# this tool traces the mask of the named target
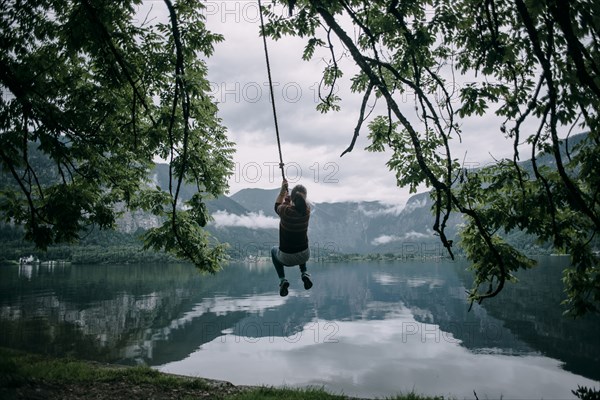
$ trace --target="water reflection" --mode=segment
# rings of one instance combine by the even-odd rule
[[[575,321],[562,318],[560,271],[566,261],[548,258],[542,267],[524,273],[518,286],[509,286],[500,299],[490,300],[468,312],[464,294],[471,277],[460,263],[360,263],[313,266],[314,288],[306,293],[296,272],[290,269],[291,295],[282,299],[277,292],[277,279],[270,265],[232,265],[215,276],[201,276],[190,266],[61,266],[52,269],[37,265],[29,269],[7,267],[0,269],[0,346],[126,364],[144,363],[177,373],[225,379],[237,384],[324,385],[333,390],[363,396],[383,396],[414,389],[419,392],[471,397],[475,388],[478,395],[531,398],[571,397],[570,390],[580,384],[591,386],[600,378],[600,344],[596,337],[600,327],[597,316]]]

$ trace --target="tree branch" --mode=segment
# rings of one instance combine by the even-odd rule
[[[556,130],[555,112],[554,112],[557,95],[550,63],[541,47],[538,34],[531,16],[523,0],[516,0],[517,9],[524,23],[532,44],[536,56],[542,67],[548,89],[548,95],[550,103],[551,118],[550,133],[551,131],[553,155],[555,159],[558,172],[570,195],[572,201],[572,205],[583,212],[596,225],[596,229],[600,229],[600,218],[589,208],[580,191],[567,174],[563,165],[559,147],[559,141]]]
[[[360,110],[359,117],[356,127],[355,127],[353,136],[350,144],[347,149],[342,152],[340,156],[341,157],[353,150],[355,143],[359,135],[362,125],[365,120],[365,115],[364,117],[366,107],[374,85],[372,82],[369,82],[369,85],[363,97]]]
[[[148,112],[148,116],[155,127],[157,124],[152,115],[151,110],[144,98],[139,92],[136,84],[122,55],[115,45],[111,35],[107,28],[99,18],[95,9],[89,1],[90,0],[82,0],[83,5],[84,5],[92,23],[93,23],[100,29],[103,39],[107,44],[117,63],[121,68],[126,78],[133,90],[135,95],[140,101],[145,110]]]

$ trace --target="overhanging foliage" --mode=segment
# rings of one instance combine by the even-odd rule
[[[497,231],[519,229],[532,234],[571,255],[573,267],[565,271],[566,302],[573,315],[600,310],[600,274],[598,257],[593,256],[593,244],[600,229],[600,139],[598,112],[600,105],[600,3],[591,1],[462,0],[451,2],[441,0],[331,1],[280,1],[291,13],[279,13],[272,5],[262,10],[270,18],[266,33],[276,39],[289,34],[307,39],[303,58],[310,59],[321,45],[331,56],[323,74],[319,110],[325,112],[338,109],[341,101],[332,88],[342,75],[342,59],[347,58],[360,69],[352,78],[351,90],[364,96],[350,147],[342,155],[352,149],[374,99],[383,99],[386,112],[369,120],[369,151],[391,151],[388,168],[397,176],[397,185],[415,190],[422,183],[432,188],[435,221],[433,228],[452,257],[452,242],[444,233],[450,213],[461,212],[468,218],[461,235],[461,243],[473,264],[476,286],[468,292],[470,300],[479,302],[498,294],[517,269],[531,267],[533,262],[501,239]],[[467,171],[452,150],[452,141],[461,139],[463,121],[493,114],[502,121],[495,127],[489,127],[485,134],[507,137],[513,141],[513,157],[477,171]],[[541,153],[553,159],[554,169],[539,168],[537,160]],[[588,133],[575,147],[567,144],[571,131]],[[459,76],[476,77],[473,83],[459,87],[457,80]],[[520,162],[525,148],[532,158],[526,170]],[[401,106],[408,92],[414,101],[412,108]]]
[[[232,167],[233,146],[218,118],[216,105],[207,94],[209,90],[203,58],[212,55],[213,45],[223,38],[206,30],[201,13],[202,4],[195,1],[155,2],[153,7],[161,7],[166,19],[161,22],[144,20],[145,15],[135,13],[142,1],[3,0],[0,15],[0,86],[3,92],[0,102],[0,164],[5,182],[0,197],[0,214],[5,221],[25,225],[26,237],[42,249],[53,243],[75,240],[90,225],[111,229],[115,222],[118,204],[149,210],[165,218],[165,225],[146,234],[146,246],[158,249],[166,249],[193,262],[203,270],[214,272],[225,254],[221,245],[213,245],[202,228],[209,218],[202,199],[224,193]],[[152,186],[147,175],[157,158],[170,162],[168,192]],[[199,194],[183,205],[179,193],[184,182],[196,184]],[[36,169],[32,160],[40,152],[49,159],[44,168]]]

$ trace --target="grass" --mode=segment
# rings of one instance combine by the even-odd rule
[[[123,380],[133,384],[151,383],[165,387],[173,387],[183,385],[187,388],[205,388],[206,383],[201,380],[194,380],[161,373],[146,366],[134,367],[108,367],[88,362],[70,359],[57,359],[1,348],[0,353],[0,384],[9,385],[32,379],[68,383],[109,382],[116,380]]]
[[[321,388],[301,388],[299,389],[293,388],[258,387],[229,397],[227,400],[255,400],[259,399],[266,400],[319,400],[344,400],[348,398],[346,396],[330,394]]]
[[[41,386],[48,390],[62,390],[65,386],[76,385],[93,388],[97,391],[103,387],[107,387],[106,393],[95,393],[96,398],[105,398],[113,400],[130,399],[131,388],[135,388],[137,396],[145,391],[149,392],[145,398],[154,397],[158,393],[165,398],[180,398],[191,400],[207,398],[225,400],[267,400],[271,399],[294,400],[348,400],[347,396],[328,393],[322,388],[285,388],[266,387],[236,388],[229,384],[219,384],[212,381],[199,378],[191,378],[165,374],[146,366],[134,367],[111,366],[71,359],[60,359],[31,354],[9,349],[0,348],[0,397],[8,392],[15,398],[19,398],[13,393],[24,387],[34,387]],[[443,397],[426,397],[413,393],[409,393],[390,398],[387,400],[443,400]],[[125,388],[118,393],[112,390],[116,385]],[[48,393],[48,397],[60,397],[60,393]]]
[[[284,388],[261,387],[233,395],[226,400],[315,400],[347,400],[348,396],[331,394],[320,388]],[[388,400],[443,400],[443,397],[428,397],[419,395],[413,392],[392,397],[386,398]]]

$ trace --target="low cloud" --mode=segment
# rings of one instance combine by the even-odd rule
[[[358,207],[358,210],[366,216],[371,217],[375,217],[383,215],[392,215],[397,216],[401,213],[405,206],[399,205],[389,205],[381,204],[381,208],[376,209],[368,210],[362,205]]]
[[[403,211],[407,212],[408,213],[413,211],[418,208],[422,208],[426,206],[427,202],[427,198],[423,198],[421,199],[417,199],[407,203]]]
[[[395,235],[381,235],[371,241],[371,245],[380,245],[395,242],[407,240],[421,239],[426,238],[431,238],[433,234],[429,231],[428,233],[422,233],[414,231],[410,231],[405,234],[401,236]]]
[[[403,239],[412,239],[429,238],[432,236],[431,232],[427,233],[422,233],[414,231],[411,231],[403,235]]]
[[[398,236],[394,235],[381,235],[373,240],[370,244],[376,245],[380,245],[401,240],[402,238]]]
[[[243,227],[253,229],[277,229],[279,226],[279,219],[273,217],[265,216],[261,210],[258,213],[252,212],[242,215],[232,214],[223,210],[219,210],[212,214],[216,228],[231,227]]]

